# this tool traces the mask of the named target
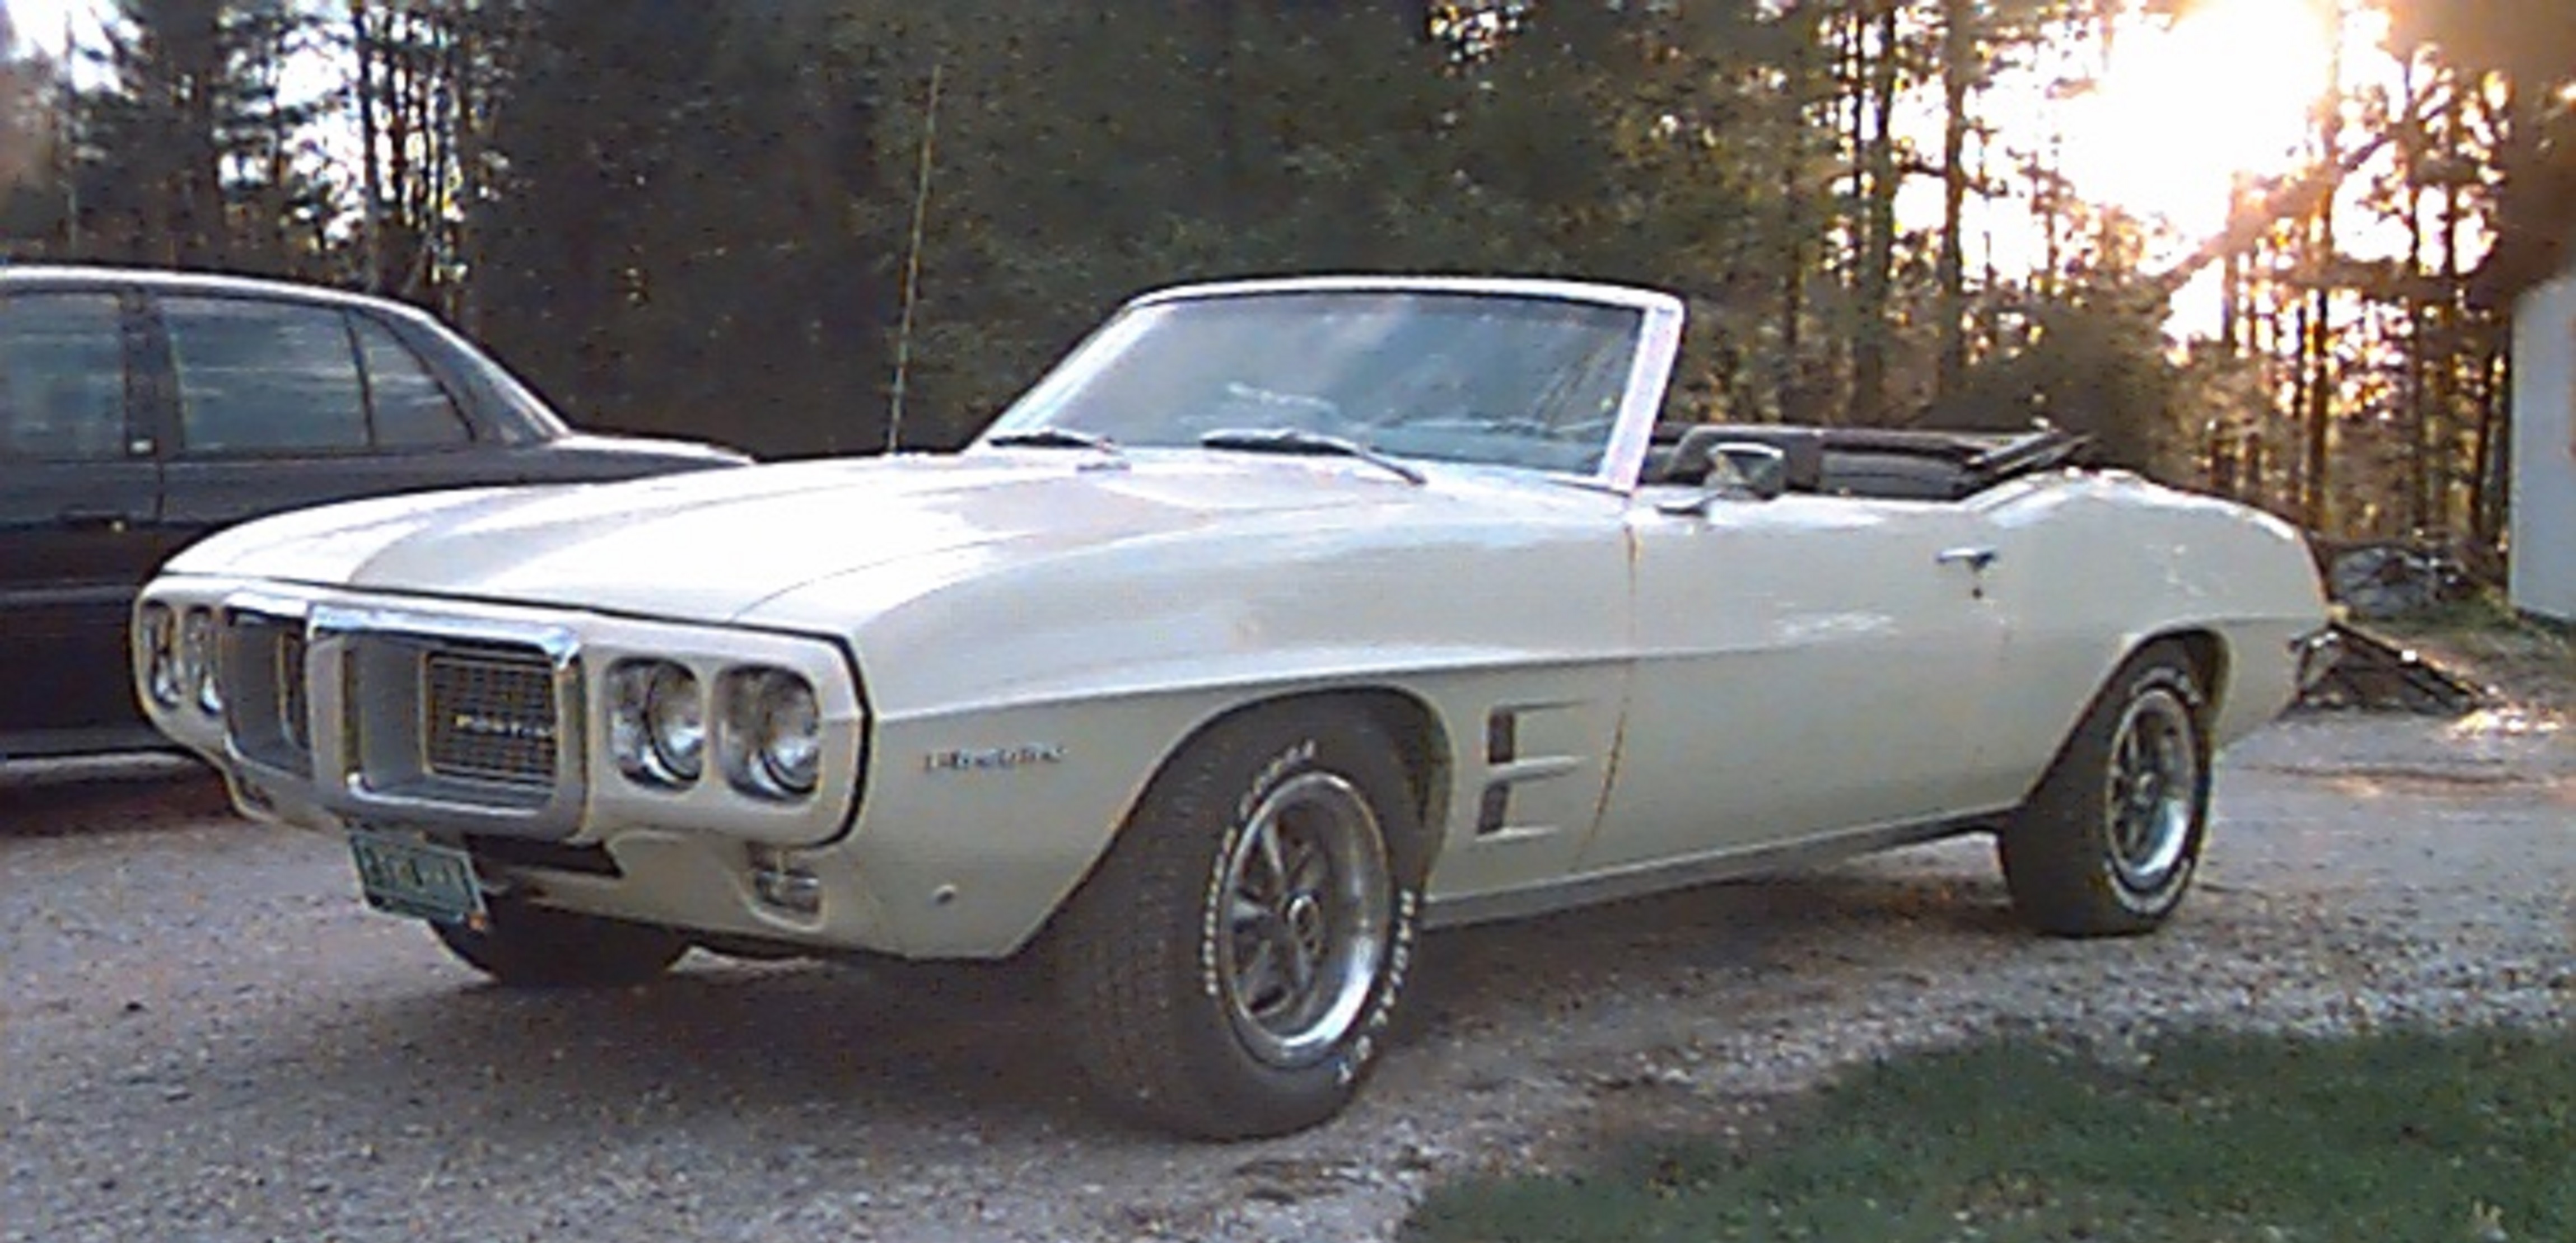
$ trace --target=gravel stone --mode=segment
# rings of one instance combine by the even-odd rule
[[[1684,1129],[1729,1134],[1766,1100],[1895,1053],[2011,1030],[2134,1059],[2161,1033],[2212,1026],[2308,1034],[2493,1022],[2564,1026],[2576,1004],[2576,740],[2547,717],[2498,712],[2457,724],[2363,716],[2286,720],[2225,756],[2201,889],[2162,934],[2108,942],[2044,941],[2015,928],[1986,841],[1952,842],[1840,867],[1428,938],[1407,1017],[1375,1083],[1345,1118],[1303,1136],[1224,1146],[1186,1144],[1120,1127],[1089,1104],[1045,1005],[981,974],[930,988],[830,966],[739,964],[697,955],[655,986],[598,993],[507,994],[449,961],[416,926],[364,912],[337,842],[229,819],[187,768],[71,765],[0,772],[0,1240],[532,1239],[1117,1241],[1387,1239],[1426,1188],[1465,1171],[1567,1169],[1614,1140]]]

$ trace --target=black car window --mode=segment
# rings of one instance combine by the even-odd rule
[[[369,445],[365,408],[351,336],[340,312],[333,308],[239,299],[172,297],[162,299],[180,405],[183,451],[192,455],[258,455],[362,451]]]
[[[0,296],[0,458],[47,460],[108,460],[126,455],[125,384],[118,299],[108,293],[49,293]]]
[[[391,449],[429,448],[463,444],[471,440],[470,429],[444,387],[426,368],[417,355],[382,324],[366,316],[353,314],[349,318],[358,338],[366,369],[376,445]]]

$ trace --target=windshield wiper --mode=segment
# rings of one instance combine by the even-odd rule
[[[1290,428],[1222,429],[1206,432],[1199,440],[1201,446],[1218,450],[1349,457],[1376,466],[1418,486],[1427,482],[1422,470],[1383,454],[1362,443],[1342,437]]]
[[[1002,433],[985,438],[985,444],[994,447],[1073,448],[1089,449],[1116,457],[1124,457],[1114,441],[1100,434],[1053,426],[1041,426],[1022,430]]]

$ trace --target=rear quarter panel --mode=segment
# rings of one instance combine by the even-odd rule
[[[2271,515],[2214,498],[2171,490],[2122,472],[2068,473],[2011,482],[1969,501],[1992,524],[2001,556],[1988,576],[1988,590],[2008,611],[2007,653],[1987,724],[1991,757],[2004,777],[2027,793],[2101,686],[2128,656],[2159,636],[2198,632],[2217,637],[2223,653],[2211,685],[2213,741],[2222,746],[2270,720],[2286,706],[2297,689],[2293,639],[2325,623],[2325,608],[2312,560],[2297,530]]]

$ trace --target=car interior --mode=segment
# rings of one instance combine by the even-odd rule
[[[2018,433],[1953,432],[1758,424],[1658,423],[1639,485],[1704,486],[1725,445],[1759,445],[1781,453],[1786,493],[1899,500],[1956,501],[2013,477],[2062,465],[2078,464],[2089,439],[2046,427]]]

